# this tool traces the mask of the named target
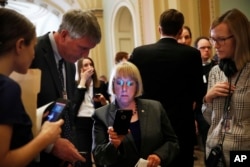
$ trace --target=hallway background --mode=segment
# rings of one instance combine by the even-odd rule
[[[198,36],[202,35],[209,36],[209,27],[212,20],[227,10],[233,8],[238,8],[250,18],[250,12],[248,8],[250,4],[249,0],[184,0],[8,0],[8,4],[4,7],[14,9],[28,17],[37,27],[37,35],[41,35],[50,31],[56,31],[60,22],[63,13],[68,10],[74,8],[83,10],[88,9],[93,10],[101,26],[103,38],[100,44],[90,52],[90,56],[95,61],[96,69],[99,75],[103,74],[109,77],[109,74],[114,64],[114,57],[116,52],[120,51],[124,51],[131,53],[134,47],[155,42],[159,39],[158,24],[159,15],[165,10],[169,8],[174,8],[182,12],[185,17],[185,25],[188,25],[191,29],[193,36],[193,42]]]

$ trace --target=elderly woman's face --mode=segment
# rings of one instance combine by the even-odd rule
[[[114,81],[114,91],[116,98],[116,99],[118,102],[119,103],[125,105],[130,103],[135,100],[134,99],[136,91],[136,82],[130,78],[128,77],[117,77]]]

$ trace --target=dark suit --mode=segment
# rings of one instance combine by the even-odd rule
[[[91,117],[78,117],[77,115],[80,107],[85,97],[85,94],[87,90],[87,88],[82,88],[76,90],[74,98],[72,101],[74,105],[75,124],[76,138],[76,145],[78,150],[80,151],[87,152],[86,156],[85,154],[86,162],[81,166],[84,167],[91,167],[92,165],[91,155],[92,141],[92,135],[93,121]],[[107,87],[103,81],[100,81],[100,87],[93,87],[93,95],[91,95],[91,97],[96,94],[101,93],[109,102],[109,95],[107,91]],[[94,107],[95,109],[100,107],[103,105],[99,102],[95,102],[94,100]]]
[[[72,99],[72,103],[74,103],[74,114],[76,118],[79,109],[81,105],[83,100],[84,100],[85,93],[87,90],[87,88],[82,88],[80,89],[76,89],[75,92],[74,97]],[[105,97],[107,101],[109,101],[110,95],[108,94],[108,90],[106,89],[108,89],[106,85],[103,81],[100,81],[100,87],[93,87],[93,95],[96,94],[100,93]],[[101,107],[102,106],[100,102],[94,102],[94,107],[97,108]]]
[[[108,127],[113,125],[117,107],[114,103],[109,104],[97,109],[93,116],[94,121],[93,142],[93,154],[95,159],[97,163],[103,164],[108,167],[134,167],[138,160],[141,158],[147,159],[148,155],[153,154],[157,154],[161,159],[161,166],[164,167],[172,162],[178,153],[179,146],[177,138],[171,126],[170,122],[164,109],[161,104],[157,101],[142,99],[137,99],[137,108],[139,120],[140,130],[141,132],[139,144],[140,144],[140,149],[139,151],[134,139],[132,135],[133,132],[127,134],[124,139],[122,143],[117,150],[109,141],[109,137],[107,131]]]
[[[200,52],[196,49],[189,46],[178,44],[176,40],[171,38],[164,38],[153,44],[138,47],[134,49],[129,60],[137,66],[141,74],[144,87],[143,98],[158,100],[162,103],[167,113],[178,138],[180,143],[180,154],[175,165],[173,166],[180,166],[184,162],[186,167],[193,167],[193,151],[195,130],[194,119],[193,102],[202,99],[202,64]]]
[[[48,34],[45,35],[38,38],[38,42],[35,49],[35,57],[32,63],[31,68],[38,68],[42,71],[41,82],[41,87],[40,92],[38,95],[38,107],[39,107],[48,103],[60,97],[62,97],[62,89],[56,62],[49,38]],[[70,63],[65,61],[66,77],[66,88],[68,99],[72,99],[75,89],[75,75],[76,71],[74,63]]]
[[[44,105],[59,98],[63,97],[62,92],[62,85],[61,85],[58,71],[56,62],[48,34],[45,35],[38,38],[38,42],[35,49],[35,57],[32,63],[31,68],[37,68],[41,70],[41,86],[39,94],[38,93],[37,107],[43,106]],[[76,86],[75,85],[75,65],[71,63],[67,62],[65,62],[66,84],[66,88],[68,99],[72,99],[74,91]],[[43,166],[57,166],[60,161],[60,160],[50,154],[41,153],[41,162]],[[62,137],[66,136],[65,128],[66,126],[70,126],[70,121],[69,119],[65,119],[64,118],[65,122],[62,128],[63,132],[62,133]],[[70,113],[69,112],[67,117],[71,119],[72,117]],[[69,138],[70,141],[73,138]]]

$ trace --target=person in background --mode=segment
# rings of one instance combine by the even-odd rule
[[[91,117],[95,109],[100,107],[109,103],[109,96],[107,92],[107,89],[104,83],[97,78],[97,72],[96,72],[93,60],[88,57],[84,58],[78,60],[77,64],[78,74],[79,74],[77,84],[82,89],[78,89],[76,93],[74,98],[78,100],[75,101],[76,106],[75,117],[75,124],[77,144],[77,149],[82,152],[86,152],[86,162],[82,164],[82,167],[92,167],[91,153],[92,141],[92,135],[93,121]]]
[[[192,40],[192,36],[191,29],[187,26],[183,26],[183,29],[181,35],[179,36],[177,42],[178,40],[178,43],[184,44],[190,46],[191,46]]]
[[[212,46],[208,37],[202,36],[201,36],[197,38],[194,43],[194,47],[200,50],[202,62],[203,72],[203,88],[204,96],[207,91],[208,78],[210,70],[218,63],[212,59]],[[201,137],[202,143],[202,150],[205,150],[205,147],[209,125],[205,120],[203,116],[201,111],[202,101],[200,101],[200,103],[195,104],[197,105],[195,109],[195,116],[198,126],[198,132]]]
[[[194,159],[193,160],[194,147],[195,125],[193,103],[202,99],[202,92],[201,92],[203,84],[202,77],[202,64],[200,52],[196,49],[192,47],[178,43],[177,40],[182,32],[184,21],[184,17],[182,13],[174,9],[170,9],[163,12],[160,17],[159,24],[159,31],[161,36],[160,40],[153,44],[146,45],[135,48],[132,53],[129,60],[137,66],[141,74],[144,87],[142,98],[157,100],[161,102],[171,122],[171,124],[178,138],[180,146],[180,153],[176,159],[172,166],[181,166],[184,161],[186,167],[193,167]]]
[[[65,122],[61,119],[54,123],[46,121],[38,134],[38,135],[33,138],[32,129],[32,123],[30,117],[26,112],[21,97],[21,90],[20,85],[9,77],[12,72],[16,72],[22,74],[26,74],[34,56],[34,48],[37,41],[35,27],[26,17],[11,9],[0,8],[0,20],[1,24],[0,39],[0,113],[0,167],[7,167],[13,166],[24,167],[34,167],[39,165],[34,161],[37,155],[48,145],[55,142],[60,136],[61,130],[61,125]]]
[[[108,94],[109,94],[108,91],[108,87],[109,83],[107,78],[106,75],[101,75],[99,78],[100,81],[104,82],[106,88],[104,89],[106,89]],[[109,96],[109,102],[110,100],[110,94]]]
[[[141,158],[148,160],[147,166],[156,167],[159,165],[168,166],[173,161],[178,153],[179,149],[178,141],[167,115],[163,107],[160,102],[152,100],[140,99],[143,88],[140,72],[135,65],[127,61],[122,61],[113,68],[109,82],[109,91],[112,97],[112,103],[109,104],[97,109],[92,116],[94,120],[93,137],[94,137],[93,144],[93,156],[96,162],[104,165],[107,167],[115,166],[124,167],[134,167],[138,160]],[[113,124],[117,109],[130,109],[134,111],[130,123],[130,129],[126,135],[118,135],[112,126]]]
[[[74,93],[76,88],[75,77],[76,70],[74,62],[83,57],[88,57],[89,51],[99,43],[101,39],[101,30],[97,19],[91,11],[87,11],[75,9],[68,11],[64,14],[60,25],[58,31],[54,32],[50,32],[38,38],[38,42],[35,49],[35,57],[30,68],[36,68],[40,69],[42,73],[41,78],[41,88],[38,97],[37,106],[39,107],[44,105],[59,98],[64,98],[70,100],[74,97]],[[51,166],[55,167],[60,166],[63,162],[66,166],[68,163],[72,163],[79,160],[83,160],[83,157],[78,152],[74,145],[75,135],[72,130],[74,114],[74,106],[71,106],[64,118],[65,123],[62,129],[62,137],[58,139],[55,143],[46,149],[41,156],[41,161],[44,166]]]
[[[250,113],[249,111],[250,105],[250,28],[248,18],[239,10],[235,8],[227,11],[213,21],[210,27],[210,40],[220,60],[218,65],[215,66],[211,69],[208,80],[208,87],[206,95],[204,97],[202,109],[204,117],[210,125],[207,137],[206,146],[206,157],[209,157],[211,149],[220,143],[222,146],[222,156],[217,166],[230,166],[230,151],[237,151],[250,150],[249,140],[250,142]]]
[[[108,80],[106,76],[105,75],[101,75],[99,78],[99,80],[104,82],[106,85],[108,82]]]
[[[191,29],[187,26],[183,26],[182,32],[180,36],[178,37],[177,42],[188,46],[191,46],[192,38],[192,34]],[[195,119],[195,123],[196,133],[194,135],[194,148],[197,149],[198,147],[198,124],[196,118]],[[194,160],[198,160],[198,157],[194,152],[193,156]],[[196,103],[196,101],[195,103],[194,101],[193,106],[194,112],[196,108],[197,108]],[[195,115],[195,112],[194,113]]]
[[[115,64],[116,64],[124,60],[128,60],[129,56],[130,55],[126,52],[124,51],[120,51],[116,53],[115,58]]]

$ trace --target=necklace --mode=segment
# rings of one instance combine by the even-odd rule
[[[138,112],[137,112],[138,110],[137,110],[137,103],[136,102],[134,102],[134,108],[132,106],[133,106],[131,103],[130,107],[121,107],[121,108],[128,109],[132,110],[132,116],[137,114]],[[120,108],[118,105],[118,104],[116,104],[117,108]],[[131,106],[132,105],[132,106]]]
[[[134,106],[133,115],[137,114],[137,103],[135,101],[134,104],[135,102]]]
[[[133,115],[137,114],[137,110],[136,109],[134,110],[132,115]]]

